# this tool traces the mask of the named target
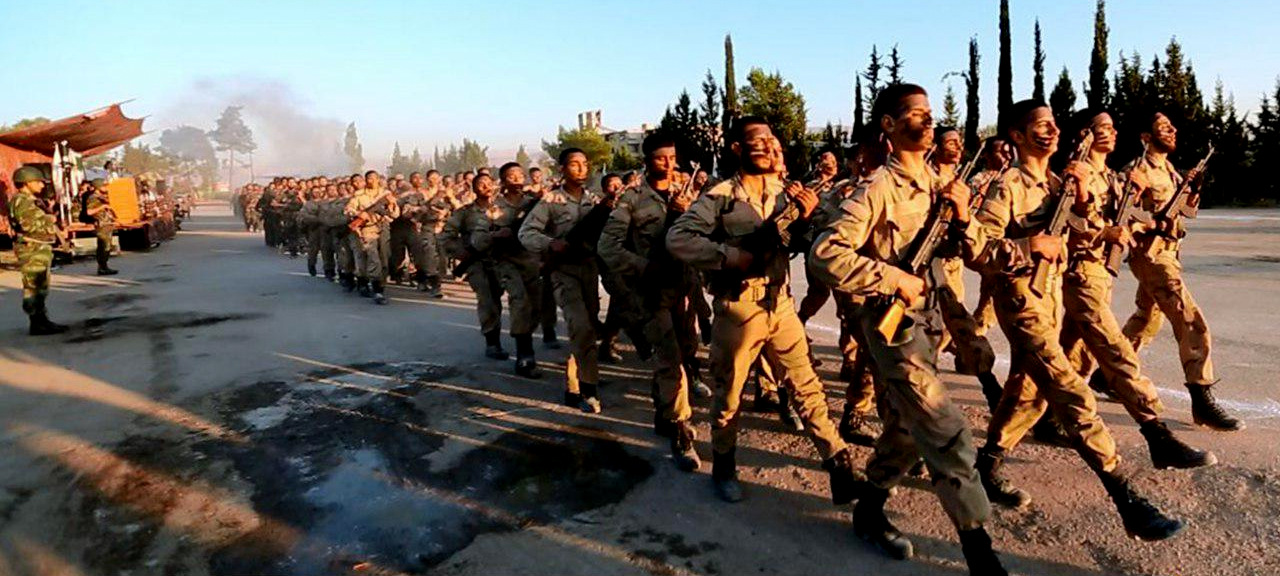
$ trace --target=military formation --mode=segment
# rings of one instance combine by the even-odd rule
[[[588,155],[575,147],[559,152],[554,182],[516,163],[452,175],[431,171],[386,179],[374,171],[341,178],[280,178],[240,190],[235,201],[247,230],[263,230],[267,243],[296,258],[305,254],[307,271],[384,305],[387,283],[401,283],[439,298],[446,281],[464,281],[474,294],[485,357],[510,361],[501,333],[504,301],[516,375],[540,379],[533,338],[540,330],[544,348],[559,348],[558,317],[565,319],[568,347],[562,403],[593,415],[607,409],[600,397],[600,362],[619,362],[621,335],[650,366],[655,433],[669,439],[673,464],[687,473],[701,469],[693,407],[697,398],[709,398],[711,481],[716,496],[731,503],[748,497],[737,477],[738,432],[747,389],[754,388],[753,409],[775,412],[788,427],[808,434],[826,471],[833,504],[852,505],[855,534],[897,559],[912,557],[913,546],[884,513],[893,488],[909,476],[926,476],[955,527],[972,574],[1006,574],[985,525],[993,505],[1022,510],[1033,498],[1010,478],[1002,464],[1027,434],[1074,450],[1099,479],[1129,535],[1148,542],[1171,538],[1185,526],[1137,490],[1096,407],[1100,395],[1119,402],[1139,425],[1156,469],[1213,466],[1214,454],[1185,444],[1161,419],[1162,403],[1136,352],[1154,337],[1166,318],[1174,330],[1195,424],[1227,433],[1244,427],[1215,400],[1208,324],[1181,275],[1180,247],[1197,204],[1195,181],[1203,166],[1184,175],[1167,158],[1177,147],[1175,120],[1153,110],[1140,134],[1119,134],[1107,110],[1085,109],[1060,128],[1045,103],[1026,99],[1001,111],[998,129],[966,163],[963,136],[956,128],[935,126],[928,96],[918,85],[894,84],[881,90],[870,113],[873,120],[852,148],[822,152],[808,178],[792,179],[783,158],[783,147],[764,118],[738,117],[724,140],[735,169],[721,182],[678,155],[675,139],[656,131],[643,140],[643,173],[605,174],[593,188]],[[40,185],[18,173],[19,191],[9,205],[20,227],[25,309],[43,329],[51,220],[27,199]],[[840,416],[834,419],[804,325],[831,301],[839,319],[840,379],[849,386]],[[939,376],[939,354],[953,355],[958,373],[977,379],[991,414],[985,441],[979,444]],[[1123,325],[1112,312],[1113,282],[1126,263],[1138,281],[1137,310]],[[1011,369],[1003,384],[994,374],[995,355],[986,334],[997,324],[1011,346]],[[1143,153],[1119,170],[1110,157],[1121,137],[1142,140]],[[792,257],[802,254],[807,286],[798,300],[792,296]],[[867,462],[856,461],[854,444],[874,447]],[[977,309],[965,307],[967,288],[979,292]],[[982,280],[966,288],[966,267]]]

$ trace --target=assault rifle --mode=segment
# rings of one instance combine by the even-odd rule
[[[1215,152],[1214,148],[1211,144],[1205,157],[1185,175],[1182,183],[1167,204],[1154,215],[1154,219],[1165,225],[1166,235],[1172,235],[1175,222],[1181,217],[1193,218],[1198,214],[1198,208],[1190,203],[1191,198],[1199,193],[1191,191],[1193,182],[1203,175],[1208,162]]]
[[[1075,194],[1071,193],[1068,186],[1073,183],[1077,187],[1082,184],[1071,177],[1061,185],[1056,206],[1047,227],[1043,233],[1051,236],[1060,237],[1065,234],[1072,215],[1072,211],[1076,200]],[[1037,259],[1034,264],[1030,289],[1037,297],[1043,297],[1048,289],[1048,277],[1051,264],[1041,259]],[[1094,138],[1091,130],[1086,129],[1083,133],[1075,151],[1068,162],[1076,162],[1081,161],[1091,148]]]
[[[916,277],[924,277],[936,251],[947,237],[947,233],[953,220],[954,210],[948,202],[938,197],[932,217],[913,240],[908,250],[895,265],[900,269]],[[903,322],[906,318],[907,303],[902,298],[895,296],[881,317],[877,329],[887,342],[902,344],[909,340],[910,321],[904,329]],[[967,182],[972,172],[981,158],[982,148],[951,182]]]
[[[1124,185],[1124,190],[1119,199],[1114,225],[1120,227],[1128,229],[1135,222],[1149,224],[1153,222],[1152,215],[1138,207],[1138,199],[1140,191],[1130,180]],[[1120,244],[1110,244],[1105,248],[1104,266],[1112,276],[1117,276],[1125,250],[1124,246]],[[1144,144],[1142,158],[1146,153],[1146,145]]]
[[[513,233],[512,237],[503,242],[504,245],[513,242],[518,242],[515,235],[539,199],[531,196],[523,201],[518,208],[516,215],[510,224],[503,226],[492,225],[489,229],[491,233],[504,228],[511,229]],[[484,256],[480,252],[469,249],[457,262],[452,270],[452,275],[456,278],[461,278],[472,265]],[[493,246],[489,252],[495,252],[501,246]]]
[[[735,299],[740,296],[747,279],[764,276],[771,256],[782,250],[792,250],[792,239],[802,237],[808,225],[808,218],[801,216],[799,205],[791,204],[780,212],[776,211],[767,218],[752,232],[742,237],[734,247],[752,255],[752,262],[746,271],[732,270],[719,270],[710,275],[709,288],[712,293]],[[722,242],[726,239],[722,225],[713,235],[713,241]],[[729,204],[724,214],[730,212],[738,201],[733,199]]]
[[[553,268],[565,263],[584,259],[595,246],[612,211],[616,198],[603,200],[595,205],[575,223],[562,239],[569,246],[564,252],[557,254],[547,251],[546,256],[546,264],[547,268]]]
[[[368,222],[372,214],[386,215],[386,201],[391,195],[390,189],[383,189],[371,204],[360,212],[349,222],[348,227],[351,232],[358,233]]]

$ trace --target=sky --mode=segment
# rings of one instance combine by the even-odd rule
[[[983,124],[994,123],[998,50],[998,1],[867,2],[862,0],[795,2],[657,0],[404,2],[388,1],[206,1],[190,0],[72,1],[59,4],[60,21],[38,25],[54,17],[42,1],[0,0],[0,21],[37,25],[6,26],[0,42],[7,86],[0,94],[0,124],[32,116],[63,117],[127,99],[126,114],[147,117],[148,136],[184,123],[209,130],[223,106],[242,103],[249,126],[259,134],[259,154],[285,171],[313,156],[331,154],[347,122],[355,122],[371,168],[384,166],[396,141],[407,154],[416,146],[425,154],[468,137],[490,147],[492,161],[510,157],[521,143],[532,153],[561,126],[574,127],[578,112],[601,108],[604,126],[620,130],[656,122],[684,88],[696,98],[707,69],[723,82],[723,36],[733,34],[739,87],[752,67],[779,72],[805,96],[810,126],[851,121],[853,75],[864,68],[873,44],[884,54],[898,44],[906,79],[929,88],[936,109],[949,82],[963,103],[963,81],[943,75],[967,68],[967,40],[977,37],[982,55],[981,90]],[[1112,0],[1107,6],[1112,70],[1120,53],[1140,53],[1147,64],[1175,35],[1193,64],[1207,97],[1219,78],[1243,111],[1255,110],[1263,93],[1273,93],[1280,68],[1280,3],[1264,0]],[[1011,1],[1015,98],[1031,95],[1033,24],[1038,17],[1042,27],[1049,89],[1065,65],[1078,87],[1085,81],[1092,41],[1094,1]]]

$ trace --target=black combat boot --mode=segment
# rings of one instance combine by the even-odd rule
[[[673,438],[676,432],[675,423],[662,416],[661,411],[655,410],[654,416],[653,427],[655,435],[667,438]]]
[[[859,412],[847,404],[838,427],[838,434],[848,443],[868,447],[873,446],[880,434],[870,415]]]
[[[578,407],[585,413],[594,414],[600,413],[602,409],[599,397],[598,388],[598,384],[592,383],[580,382],[581,401]]]
[[[484,334],[486,342],[485,357],[496,360],[507,360],[510,356],[501,346],[499,332],[496,330],[492,332]]]
[[[1104,373],[1101,369],[1096,369],[1090,376],[1088,383],[1090,389],[1094,391],[1096,396],[1100,399],[1111,402],[1119,402],[1117,393],[1107,380]]]
[[[29,315],[29,335],[36,336],[54,335],[66,332],[69,328],[67,326],[55,323],[49,320],[44,312],[40,311]]]
[[[346,293],[351,293],[355,288],[355,282],[352,275],[348,273],[341,273],[339,276],[339,283]]]
[[[785,389],[780,388],[778,391],[778,397],[779,401],[778,412],[779,417],[784,426],[796,432],[804,432],[805,426],[800,416],[793,406],[790,393]]]
[[[105,264],[99,266],[96,274],[99,276],[109,276],[118,274],[117,270],[109,268]]]
[[[701,462],[695,447],[696,433],[691,423],[687,420],[672,423],[674,433],[671,438],[670,444],[673,461],[679,470],[686,472],[694,472],[700,468]]]
[[[646,337],[642,328],[637,326],[625,329],[625,333],[634,346],[638,358],[643,361],[648,361],[652,356],[652,344]]]
[[[550,349],[560,349],[561,345],[559,342],[554,328],[544,329],[543,336],[543,343],[545,348]]]
[[[1046,411],[1032,428],[1031,432],[1034,439],[1040,442],[1048,445],[1066,448],[1073,447],[1072,440],[1050,412]]]
[[[1185,527],[1181,521],[1166,516],[1147,500],[1138,494],[1126,478],[1118,472],[1097,472],[1111,498],[1115,504],[1126,531],[1131,537],[1145,541],[1159,541],[1172,537]]]
[[[743,488],[737,478],[736,469],[736,450],[721,454],[713,451],[713,464],[712,475],[713,485],[717,495],[726,502],[735,503],[742,501],[744,497]]]
[[[1022,509],[1030,504],[1031,498],[1028,493],[1012,485],[1008,480],[1001,476],[999,472],[1004,460],[1004,453],[1001,449],[984,447],[978,451],[975,467],[981,479],[985,491],[990,502],[1014,509]]]
[[[1214,465],[1217,461],[1216,456],[1210,452],[1195,449],[1176,438],[1166,425],[1158,419],[1140,425],[1140,431],[1147,441],[1153,466],[1158,469],[1189,469]]]
[[[821,463],[823,469],[829,473],[832,500],[835,505],[844,505],[858,499],[867,487],[866,478],[855,466],[851,450],[847,447]]]
[[[752,409],[757,412],[778,412],[781,406],[777,390],[770,390],[762,388],[757,384],[756,391],[752,405]]]
[[[531,379],[537,379],[541,377],[541,373],[538,369],[534,354],[532,342],[532,336],[528,334],[514,336],[516,347],[516,352],[515,373],[520,376]]]
[[[1224,409],[1218,404],[1211,391],[1211,386],[1205,385],[1185,384],[1191,396],[1193,421],[1198,425],[1204,426],[1219,431],[1236,431],[1244,429],[1244,424],[1239,420],[1228,415]]]
[[[388,300],[384,294],[384,287],[382,281],[378,280],[372,280],[372,288],[374,303],[380,305],[384,305],[388,303]]]
[[[999,404],[1003,393],[1003,388],[999,381],[993,373],[989,372],[983,372],[976,375],[981,385],[981,391],[988,405],[991,414],[994,414],[996,408]]]
[[[853,526],[856,535],[863,540],[874,545],[891,557],[900,560],[912,558],[914,551],[913,545],[888,519],[884,510],[884,506],[889,496],[889,490],[868,484],[853,511]]]
[[[308,274],[312,277],[317,277],[317,270],[316,263],[312,261],[307,261],[307,268]]]
[[[993,549],[991,538],[982,526],[974,529],[958,531],[963,553],[971,576],[1007,576],[1008,572],[1003,566]]]
[[[367,298],[372,297],[372,291],[371,291],[368,279],[363,277],[357,277],[357,289],[359,296]]]
[[[579,407],[582,401],[582,397],[580,393],[571,392],[566,390],[563,397],[563,405],[568,407],[577,408]]]

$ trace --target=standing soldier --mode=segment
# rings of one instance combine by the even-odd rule
[[[977,467],[990,501],[1013,508],[1026,507],[1031,497],[998,474],[1005,456],[1049,407],[1066,430],[1075,449],[1100,479],[1117,508],[1128,534],[1147,541],[1169,539],[1183,528],[1183,522],[1167,517],[1138,493],[1122,470],[1114,440],[1097,413],[1095,398],[1082,378],[1073,370],[1061,346],[1058,318],[1060,264],[1065,256],[1063,238],[1044,233],[1060,201],[1074,202],[1073,213],[1083,214],[1087,205],[1082,186],[1063,187],[1063,181],[1049,170],[1048,160],[1058,147],[1059,132],[1049,107],[1039,100],[1022,100],[1003,112],[1000,125],[1018,150],[1019,165],[996,180],[975,219],[980,228],[976,237],[967,237],[964,251],[971,264],[998,276],[993,283],[996,314],[1011,346],[1012,366],[999,406],[993,413],[985,446],[979,451]],[[1051,266],[1048,280],[1043,288],[1035,286],[1033,270],[1039,266]],[[1078,165],[1071,165],[1069,175],[1076,183],[1086,181]]]
[[[868,144],[886,140],[892,152],[887,164],[859,186],[859,190],[841,205],[841,213],[813,245],[813,269],[836,290],[861,301],[851,312],[883,389],[884,430],[876,442],[875,453],[866,466],[870,485],[854,508],[853,521],[856,534],[900,560],[913,555],[913,545],[890,523],[883,509],[891,490],[922,456],[939,499],[958,532],[971,574],[1006,575],[983,526],[991,511],[974,466],[975,451],[966,416],[951,401],[936,371],[936,339],[926,332],[922,318],[928,314],[927,281],[897,267],[898,261],[910,250],[917,237],[946,202],[955,211],[947,233],[953,242],[977,228],[969,226],[968,189],[962,182],[940,180],[926,165],[924,157],[933,140],[931,111],[925,90],[909,83],[886,86],[873,104]],[[908,335],[888,341],[878,328],[883,313],[894,300],[906,304]]]
[[[554,291],[549,270],[544,269],[540,278],[539,300],[535,306],[535,315],[542,330],[542,339],[544,347],[551,349],[557,349],[561,348],[556,332],[556,327],[558,320]],[[530,170],[531,184],[526,186],[525,193],[540,200],[548,189],[547,185],[543,182],[541,169],[535,167]]]
[[[630,312],[636,323],[643,326],[646,339],[651,343],[654,362],[653,380],[656,433],[669,437],[673,460],[682,471],[695,471],[701,463],[694,446],[695,432],[692,422],[689,379],[683,368],[683,356],[697,353],[697,342],[676,329],[691,312],[685,303],[685,265],[670,257],[665,246],[666,233],[675,219],[687,209],[693,198],[693,194],[681,194],[672,179],[677,163],[675,142],[662,134],[651,134],[642,144],[645,162],[645,177],[637,189],[626,192],[615,206],[601,234],[598,249],[601,259],[619,278],[623,285],[632,287]]]
[[[764,352],[782,372],[778,378],[792,389],[792,397],[831,478],[832,499],[838,505],[854,500],[858,479],[853,468],[852,455],[829,418],[824,390],[809,360],[806,339],[789,290],[788,242],[781,236],[793,230],[792,224],[808,218],[818,199],[797,183],[784,192],[774,151],[777,142],[767,121],[750,116],[737,119],[726,139],[741,168],[735,176],[705,191],[673,225],[665,240],[671,255],[686,264],[712,273],[711,291],[715,298],[710,372],[715,382],[712,415],[713,483],[719,497],[731,503],[744,498],[736,472],[736,449],[741,395],[752,363]]]
[[[1147,442],[1153,465],[1158,468],[1194,468],[1213,464],[1217,460],[1213,454],[1196,450],[1178,440],[1158,416],[1162,406],[1153,383],[1142,374],[1138,355],[1123,334],[1111,308],[1112,296],[1112,277],[1105,266],[1108,246],[1131,244],[1130,231],[1127,227],[1112,225],[1112,219],[1123,196],[1122,186],[1126,185],[1105,163],[1107,155],[1114,151],[1117,135],[1111,116],[1105,111],[1086,109],[1072,117],[1076,133],[1090,129],[1094,137],[1087,159],[1079,165],[1085,177],[1079,184],[1087,195],[1088,204],[1080,226],[1073,228],[1068,235],[1069,268],[1064,276],[1063,301],[1066,314],[1062,334],[1062,346],[1077,373],[1085,377],[1092,371],[1095,360],[1115,394],[1138,424]]]
[[[340,221],[331,222],[330,229],[335,249],[339,284],[347,294],[355,290],[357,283],[356,279],[355,254],[352,248],[352,233],[348,226],[349,221],[345,212],[346,206],[357,191],[364,187],[363,175],[355,174],[340,184],[335,216],[340,216]]]
[[[108,262],[110,255],[115,218],[115,214],[109,203],[107,184],[105,179],[98,178],[91,181],[91,187],[90,192],[84,200],[86,213],[93,219],[97,243],[95,254],[98,266],[97,275],[101,276],[114,275],[119,272],[108,267]]]
[[[278,230],[276,213],[272,207],[276,195],[283,192],[279,189],[281,179],[277,178],[264,188],[255,205],[264,234],[264,243],[269,247],[275,248],[279,245]]]
[[[519,240],[529,250],[542,256],[551,269],[551,278],[556,302],[564,312],[569,329],[571,348],[566,374],[565,405],[578,405],[586,413],[598,413],[602,410],[599,398],[598,350],[595,326],[599,311],[599,277],[593,247],[581,242],[570,243],[570,233],[584,216],[603,198],[585,187],[591,169],[585,152],[576,148],[567,148],[559,154],[558,160],[564,180],[562,185],[545,193],[529,214],[519,231]]]
[[[387,300],[384,294],[383,281],[385,273],[379,244],[383,227],[399,215],[399,208],[391,191],[382,187],[381,177],[376,171],[370,170],[363,176],[364,187],[357,190],[344,209],[344,213],[350,220],[352,251],[355,257],[355,268],[360,296],[373,297],[376,304],[386,304]]]
[[[528,286],[537,278],[537,258],[519,245],[513,225],[523,216],[520,211],[527,208],[522,201],[521,185],[514,186],[517,198],[494,197],[494,186],[491,176],[482,175],[472,180],[476,200],[452,214],[442,234],[449,252],[459,260],[458,273],[464,275],[475,293],[480,327],[486,342],[485,357],[505,361],[510,355],[502,348],[500,337],[502,308],[501,297],[506,291],[510,308],[510,332],[516,343],[517,355],[515,370],[518,375],[530,378],[539,378],[532,346],[533,317]]]
[[[1236,431],[1245,427],[1241,420],[1231,417],[1216,401],[1210,389],[1217,381],[1210,356],[1211,336],[1205,317],[1182,278],[1180,255],[1181,240],[1186,234],[1185,222],[1177,216],[1170,220],[1157,221],[1155,229],[1135,234],[1135,245],[1130,258],[1130,267],[1139,285],[1136,300],[1136,309],[1124,326],[1123,333],[1139,351],[1158,333],[1164,317],[1168,316],[1179,350],[1179,354],[1192,404],[1192,415],[1195,423],[1220,431]],[[1139,206],[1156,215],[1172,200],[1183,179],[1167,159],[1177,148],[1177,131],[1168,117],[1158,112],[1151,116],[1141,137],[1147,147],[1145,155],[1132,163],[1128,170],[1130,181],[1140,188]],[[1199,194],[1192,196],[1192,207],[1198,206]]]
[[[418,235],[418,252],[421,258],[418,290],[427,292],[432,298],[442,298],[441,279],[447,275],[448,255],[444,249],[442,233],[449,216],[456,208],[452,202],[452,191],[446,186],[442,186],[440,174],[437,170],[432,169],[427,172],[426,179],[427,188],[421,192],[427,203],[418,213],[419,230]]]
[[[53,259],[53,245],[58,242],[61,234],[57,227],[55,218],[41,207],[39,196],[45,188],[45,179],[38,167],[24,166],[14,171],[12,178],[15,188],[8,199],[9,221],[16,235],[13,246],[22,280],[22,308],[29,318],[29,334],[34,336],[58,334],[66,331],[68,327],[50,321],[47,315],[46,302],[50,286],[50,270]]]

